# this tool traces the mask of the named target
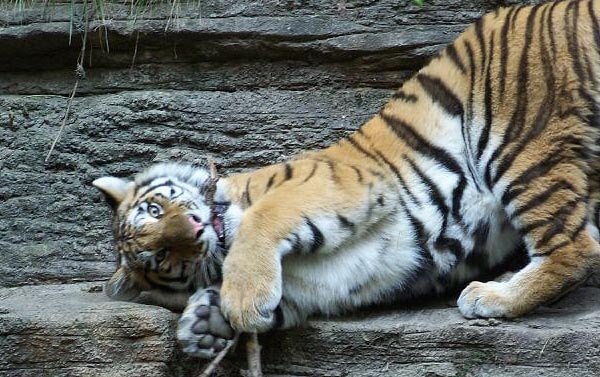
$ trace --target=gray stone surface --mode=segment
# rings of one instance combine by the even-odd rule
[[[588,287],[576,291],[551,307],[542,308],[532,315],[517,321],[465,320],[455,308],[440,302],[426,302],[380,309],[336,320],[314,319],[303,328],[263,334],[260,341],[263,347],[263,368],[269,376],[388,376],[413,377],[492,377],[496,376],[523,377],[592,377],[600,374],[600,289]],[[174,332],[177,315],[161,308],[147,305],[109,301],[97,288],[97,283],[7,288],[0,289],[0,375],[13,377],[30,376],[164,376],[177,377],[192,376],[204,366],[200,361],[183,357],[174,338]],[[239,368],[245,366],[243,345],[224,363],[219,375],[237,375]]]
[[[0,289],[0,376],[168,376],[179,354],[174,341],[174,326],[177,316],[163,308],[137,304],[109,301],[96,284],[85,283],[74,285],[51,285],[31,287]]]

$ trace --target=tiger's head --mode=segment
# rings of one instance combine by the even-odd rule
[[[230,216],[230,204],[226,197],[226,183],[217,181],[215,190],[207,170],[184,164],[167,163],[156,165],[137,175],[132,181],[110,176],[97,179],[92,184],[101,191],[113,211],[112,226],[114,241],[118,254],[116,271],[104,288],[109,297],[121,300],[132,300],[143,291],[167,294],[180,293],[187,294],[200,286],[220,280],[220,267],[231,238],[230,229],[235,229],[235,216]],[[214,197],[207,200],[210,194]]]

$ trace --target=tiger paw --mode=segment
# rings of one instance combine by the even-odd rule
[[[248,332],[263,332],[272,328],[276,322],[275,310],[281,301],[281,283],[274,282],[270,285],[267,281],[261,282],[256,279],[250,284],[252,280],[248,279],[244,283],[237,277],[231,280],[225,279],[221,291],[221,310],[230,323],[232,327],[239,331]]]
[[[504,282],[495,282],[493,281],[485,283],[475,281],[469,284],[461,293],[457,303],[460,311],[464,317],[469,318],[513,317],[515,316],[514,311],[514,299],[510,298],[508,283]]]
[[[229,344],[233,341],[234,335],[234,331],[221,313],[219,293],[215,289],[207,288],[209,289],[200,290],[190,297],[188,304],[180,318],[178,326],[177,337],[183,348],[184,352],[192,356],[204,358],[213,358]]]

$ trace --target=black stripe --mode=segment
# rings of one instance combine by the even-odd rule
[[[536,249],[539,249],[543,246],[547,244],[556,236],[560,234],[564,233],[566,224],[568,219],[582,202],[579,196],[576,199],[567,201],[554,215],[552,219],[549,224],[549,227],[544,234],[536,243]]]
[[[346,218],[346,217],[339,214],[337,214],[337,218],[340,223],[342,228],[348,229],[349,231],[354,232],[355,227],[355,223],[354,223]]]
[[[598,19],[594,11],[593,6],[594,2],[589,0],[588,5],[588,11],[589,11],[592,22],[592,26],[595,44],[595,49],[598,54],[600,54],[600,27]]]
[[[554,33],[554,26],[555,28],[553,21],[554,10],[556,6],[561,2],[559,1],[554,1],[550,7],[549,16],[548,15],[547,26],[548,32],[550,39],[550,44],[552,52],[552,56],[553,60],[557,57],[556,56],[557,51],[555,38]]]
[[[466,69],[458,53],[454,44],[449,44],[451,45],[447,46],[445,51],[450,60],[452,61],[463,74],[466,73]]]
[[[401,90],[397,90],[392,96],[393,99],[398,100],[402,100],[410,103],[414,103],[417,102],[418,98],[416,95],[412,94],[407,94],[403,91]]]
[[[284,164],[285,172],[284,179],[286,181],[291,179],[293,175],[293,170],[292,166],[288,163],[286,163]]]
[[[415,196],[409,189],[402,175],[397,167],[389,160],[384,156],[382,152],[373,147],[371,147],[377,157],[393,172],[400,184],[401,190],[405,191],[412,201],[419,204],[419,200]],[[369,136],[361,132],[360,128],[358,133],[361,133],[365,138],[369,139]],[[378,172],[372,171],[370,172],[375,175],[379,174]]]
[[[551,220],[543,219],[545,220],[536,220],[530,223],[519,228],[519,231],[521,235],[526,235],[533,231],[534,230],[544,226],[548,224]]]
[[[319,164],[315,163],[313,164],[313,168],[307,177],[303,180],[301,184],[305,183],[313,177],[318,167],[318,165]]]
[[[250,207],[252,204],[252,202],[249,190],[250,186],[251,176],[246,182],[245,193],[244,191],[243,196]]]
[[[571,240],[574,241],[577,236],[584,230],[588,223],[588,219],[584,216],[581,221],[579,225],[574,229],[571,235]]]
[[[438,78],[422,73],[419,73],[416,77],[421,85],[434,102],[439,104],[445,111],[453,116],[462,116],[464,113],[463,105],[456,95],[449,89],[443,81]]]
[[[489,140],[489,136],[492,125],[492,99],[491,76],[494,47],[494,41],[495,33],[492,32],[490,40],[490,44],[489,59],[487,63],[485,80],[484,85],[484,109],[485,113],[484,115],[485,123],[479,139],[476,159],[479,160]]]
[[[548,226],[556,224],[557,220],[560,220],[560,222],[564,223],[563,219],[572,213],[574,209],[581,200],[579,196],[577,198],[568,201],[547,219],[536,220],[530,223],[523,226],[519,229],[521,235],[526,235],[534,230],[544,226]],[[537,240],[538,243],[535,248],[540,248],[540,240]],[[548,234],[552,228],[549,228],[546,232],[546,236],[550,236]]]
[[[554,237],[558,235],[564,233],[565,225],[563,221],[558,219],[554,219],[548,226],[549,226],[540,239],[536,242],[535,249],[538,250],[549,243]]]
[[[422,222],[415,217],[410,211],[406,204],[402,198],[400,198],[401,205],[405,210],[408,219],[414,232],[416,243],[416,245],[419,249],[421,257],[426,267],[430,267],[435,265],[431,251],[428,249],[427,244],[429,237],[426,232],[425,228]]]
[[[528,168],[524,171],[515,179],[511,182],[507,188],[507,191],[517,186],[524,184],[528,184],[532,182],[536,179],[540,177],[545,175],[558,164],[562,162],[563,158],[558,151],[552,151],[556,153],[551,153],[542,160],[536,164]]]
[[[455,220],[462,223],[462,217],[460,214],[462,199],[467,183],[466,179],[461,176],[458,184],[453,191],[452,196],[452,215]]]
[[[583,82],[585,78],[583,69],[579,55],[578,35],[575,29],[578,25],[579,11],[578,2],[573,1],[568,4],[565,11],[565,16],[564,20],[565,24],[565,32],[567,39],[568,50],[573,62],[575,72],[578,77],[580,82]],[[572,23],[569,22],[569,13],[572,12]]]
[[[435,241],[434,245],[437,249],[448,250],[456,257],[455,264],[464,258],[464,250],[462,246],[461,242],[456,239],[440,235]]]
[[[513,31],[514,29],[514,27],[516,23],[516,21],[518,17],[519,12],[527,8],[527,6],[523,5],[518,5],[516,11],[513,16],[511,20],[511,24],[510,26]]]
[[[568,29],[572,26],[574,28],[578,25],[579,11],[578,3],[573,2],[568,5],[565,14],[565,18],[568,49],[573,61],[575,71],[579,79],[580,84],[579,91],[580,96],[593,107],[593,111],[590,117],[584,121],[590,123],[598,114],[594,100],[582,85],[584,81],[584,74],[579,55],[578,33],[573,33],[573,29]],[[574,8],[573,13],[573,25],[568,24],[568,13],[571,8]]]
[[[587,48],[583,48],[582,51],[585,61],[585,66],[588,78],[592,83],[592,88],[596,88],[597,86],[597,81],[593,72],[592,64],[588,52],[587,54],[588,50]]]
[[[438,208],[441,213],[442,217],[442,227],[440,232],[444,234],[447,224],[447,218],[449,211],[448,207],[445,202],[444,198],[436,184],[432,182],[430,178],[426,176],[423,172],[416,164],[413,160],[406,156],[403,156],[409,164],[413,170],[419,177],[422,182],[427,186],[427,190],[430,198],[433,204]]]
[[[394,174],[400,183],[400,186],[403,191],[405,191],[412,201],[419,204],[419,201],[410,190],[406,184],[406,181],[405,181],[397,167],[393,164],[380,152],[376,150],[376,153],[389,168]]]
[[[498,76],[500,80],[499,85],[499,92],[500,98],[503,98],[506,82],[507,75],[506,72],[507,62],[509,50],[508,37],[508,32],[512,17],[516,12],[519,7],[512,7],[507,13],[502,27],[500,33],[500,61],[499,65],[500,69]]]
[[[507,129],[504,134],[502,142],[492,155],[486,166],[485,177],[486,183],[490,189],[492,188],[491,171],[491,164],[499,157],[510,142],[519,136],[524,125],[528,101],[527,91],[529,78],[528,71],[529,60],[528,57],[530,48],[535,16],[539,6],[537,5],[532,8],[527,20],[524,45],[519,65],[519,71],[517,79],[518,85],[516,97],[516,107],[513,113]]]
[[[312,254],[316,253],[316,251],[324,245],[324,237],[322,233],[318,227],[308,218],[305,217],[305,219],[306,223],[311,231],[312,235],[312,243],[309,250],[309,253]]]
[[[562,248],[570,244],[570,242],[568,241],[564,241],[547,250],[543,252],[537,252],[532,255],[532,257],[545,257],[550,255]]]
[[[374,154],[370,152],[365,149],[365,148],[361,146],[359,142],[354,139],[354,135],[350,135],[347,139],[344,139],[351,145],[361,153],[367,157],[375,162],[378,166],[382,166],[381,163]]]
[[[360,170],[356,166],[352,165],[351,166],[351,167],[355,172],[357,176],[358,181],[362,184],[364,181],[363,176]]]
[[[287,240],[292,244],[292,249],[291,247],[290,253],[297,253],[295,254],[301,253],[303,247],[302,246],[299,235],[296,233],[292,233],[293,241],[288,238]]]
[[[173,186],[174,184],[171,180],[167,180],[167,181],[162,183],[151,186],[144,191],[142,192],[144,193],[137,195],[138,194],[134,194],[139,198],[136,200],[131,208],[135,207],[140,204],[140,200],[144,197],[150,192],[160,187],[167,186]],[[135,191],[139,191],[142,187],[140,187]]]
[[[470,81],[469,94],[467,102],[467,113],[466,120],[463,124],[462,130],[465,143],[469,143],[465,136],[466,135],[470,135],[470,130],[465,130],[465,127],[469,127],[472,123],[473,115],[473,102],[475,82],[475,67],[474,56],[473,51],[469,42],[465,40],[465,48],[467,52],[467,56],[469,60],[470,74]]]
[[[467,166],[470,173],[473,178],[473,182],[479,192],[480,189],[472,163],[471,139],[473,118],[473,101],[475,86],[475,65],[473,53],[470,43],[465,40],[465,48],[467,51],[467,55],[469,59],[470,74],[469,89],[469,93],[466,105],[467,109],[466,119],[461,119],[461,135],[469,157],[467,160]]]
[[[381,112],[379,115],[389,128],[402,140],[409,146],[420,153],[435,160],[448,170],[459,175],[464,175],[457,161],[447,152],[443,149],[431,144],[419,134],[415,130],[411,125],[397,118],[393,117]]]
[[[328,159],[327,158],[324,162],[327,164],[330,170],[331,175],[331,179],[336,183],[340,183],[340,179],[336,171],[336,166],[335,168],[336,163],[332,160]]]
[[[483,34],[484,21],[484,17],[482,17],[474,24],[476,38],[479,45],[480,53],[481,57],[481,61],[479,65],[480,67],[480,75],[483,75],[485,67],[486,55],[485,40]]]
[[[269,179],[266,186],[265,191],[266,194],[272,186],[273,186],[275,177],[276,177],[276,173],[274,173]]]
[[[444,234],[447,227],[447,220],[449,209],[445,202],[444,198],[436,184],[428,177],[421,170],[414,161],[406,156],[404,157],[423,183],[427,186],[430,199],[439,210],[442,216],[442,224],[439,235],[434,244],[437,249],[448,250],[455,255],[457,262],[463,258],[464,254],[464,250],[460,241],[453,238],[447,237]]]
[[[540,62],[543,68],[546,89],[544,92],[544,97],[539,107],[535,118],[526,135],[524,135],[510,154],[504,157],[497,167],[494,179],[492,184],[494,184],[508,171],[522,151],[526,148],[530,141],[539,136],[547,127],[554,105],[555,98],[554,93],[555,81],[554,72],[546,45],[545,39],[543,35],[543,28],[540,28],[540,34],[539,34],[541,50],[543,54]],[[546,6],[542,13],[542,24],[548,8]]]
[[[526,212],[539,206],[543,204],[555,193],[561,190],[566,189],[570,190],[575,191],[575,188],[567,181],[563,180],[556,182],[545,190],[535,196],[521,206],[519,206],[515,212],[510,216],[517,217]]]

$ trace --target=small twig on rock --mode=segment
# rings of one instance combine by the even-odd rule
[[[248,377],[263,377],[261,365],[261,360],[260,355],[261,347],[258,341],[258,336],[256,332],[250,333],[250,337],[246,345],[247,350],[248,370]]]
[[[231,342],[221,351],[219,353],[204,370],[199,377],[209,377],[213,373],[215,369],[233,346],[237,343],[240,335],[239,331],[235,336],[232,342]]]

